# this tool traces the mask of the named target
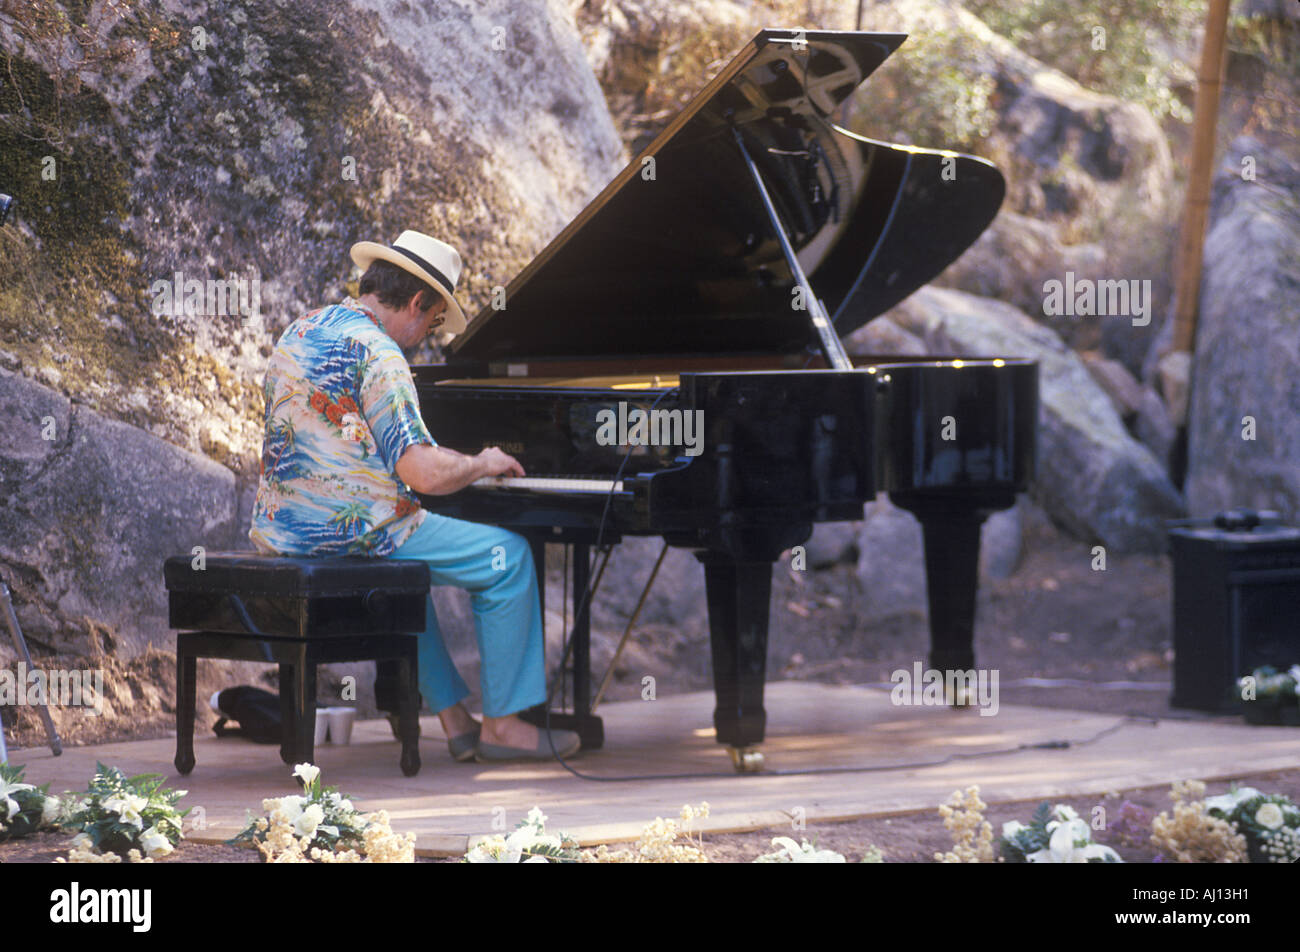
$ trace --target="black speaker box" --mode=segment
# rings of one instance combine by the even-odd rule
[[[1242,704],[1235,680],[1266,664],[1283,670],[1300,662],[1300,530],[1279,525],[1266,514],[1230,512],[1204,524],[1179,526],[1168,531],[1173,570],[1174,706],[1218,712],[1240,711]]]

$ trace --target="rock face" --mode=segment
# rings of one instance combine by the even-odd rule
[[[1239,9],[1233,12],[1240,16],[1264,18],[1268,19],[1300,21],[1300,7],[1285,0],[1243,0]]]
[[[260,378],[269,347],[286,323],[344,291],[351,242],[392,239],[406,227],[429,232],[456,244],[467,264],[461,296],[472,315],[618,171],[624,155],[567,8],[561,0],[512,5],[504,0],[409,4],[397,0],[253,5],[216,0],[181,10],[161,0],[145,0],[123,20],[109,7],[94,18],[99,38],[84,51],[88,65],[69,71],[76,34],[39,23],[0,28],[0,49],[13,56],[13,82],[0,89],[0,112],[16,118],[0,127],[0,189],[18,196],[18,224],[4,235],[0,265],[0,335],[13,363],[82,403],[244,472],[255,470],[260,440]],[[206,283],[243,275],[248,306],[235,307],[209,290],[193,313],[158,314],[167,298],[154,285],[175,283],[176,275]]]
[[[1081,359],[1052,332],[1009,305],[952,290],[923,288],[885,316],[925,341],[931,353],[1032,357],[1040,363],[1040,419],[1038,469],[1034,498],[1058,523],[1087,540],[1098,542],[1117,552],[1164,550],[1164,521],[1182,514],[1182,499],[1149,451],[1129,435],[1105,392],[1095,383]]]
[[[208,552],[245,546],[248,512],[239,512],[235,474],[210,460],[175,447],[147,433],[74,404],[51,389],[0,370],[0,418],[5,420],[6,441],[0,448],[0,559],[14,593],[20,625],[35,654],[44,650],[85,655],[108,651],[131,657],[151,642],[163,646],[169,636],[162,568],[165,558],[203,546]]]
[[[1074,272],[1077,277],[1095,280],[1107,277],[1105,251],[1100,245],[1091,243],[1068,245],[1061,242],[1060,226],[1004,209],[974,244],[936,279],[935,284],[998,299],[1015,306],[1051,327],[1075,347],[1096,347],[1101,338],[1097,323],[1043,314],[1044,286],[1049,280],[1061,280],[1065,272]]]
[[[88,5],[88,34],[61,23],[19,19],[0,24],[0,49],[11,61],[0,96],[0,190],[17,196],[16,217],[0,231],[0,361],[4,428],[0,568],[15,587],[22,624],[33,642],[62,650],[84,650],[93,629],[129,655],[166,631],[161,560],[196,546],[243,549],[261,438],[261,380],[271,345],[288,321],[345,293],[351,242],[391,239],[408,227],[437,235],[458,246],[467,265],[459,296],[472,315],[616,174],[625,157],[564,0],[515,4],[499,0],[411,4],[392,0],[250,4],[222,0],[186,5],[144,0],[119,19],[119,5]],[[233,274],[243,278],[242,295],[224,283]],[[52,439],[41,438],[46,417],[53,419]],[[167,314],[173,290],[182,303]]]
[[[1227,507],[1248,507],[1279,509],[1293,525],[1300,516],[1300,169],[1273,156],[1262,156],[1256,144],[1239,140],[1223,165],[1240,170],[1233,153],[1261,156],[1256,181],[1243,181],[1239,174],[1225,174],[1216,181],[1210,229],[1207,235],[1189,418],[1187,496],[1193,515],[1210,515]]]

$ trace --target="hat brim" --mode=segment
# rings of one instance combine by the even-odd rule
[[[424,269],[400,253],[386,246],[374,242],[364,241],[353,245],[350,252],[352,260],[364,272],[374,260],[382,260],[395,265],[423,280],[446,301],[447,307],[443,315],[444,319],[443,323],[435,329],[457,334],[464,331],[468,322],[463,311],[452,295],[434,278]]]

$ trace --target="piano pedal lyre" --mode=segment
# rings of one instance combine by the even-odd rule
[[[765,764],[765,759],[763,753],[755,747],[727,747],[736,773],[756,773],[761,772]]]

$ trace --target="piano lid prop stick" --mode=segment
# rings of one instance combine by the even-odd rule
[[[757,188],[767,214],[773,226],[784,256],[796,282],[802,290],[808,314],[822,351],[830,368],[843,371],[854,369],[817,296],[813,291],[799,263],[757,166],[748,152],[738,129],[733,126],[732,131],[744,160]]]
[[[665,541],[662,547],[651,573],[643,589],[635,609],[631,615],[618,645],[591,705],[590,709],[593,714],[597,709],[612,678],[617,663],[648,596],[668,550],[668,545]]]

